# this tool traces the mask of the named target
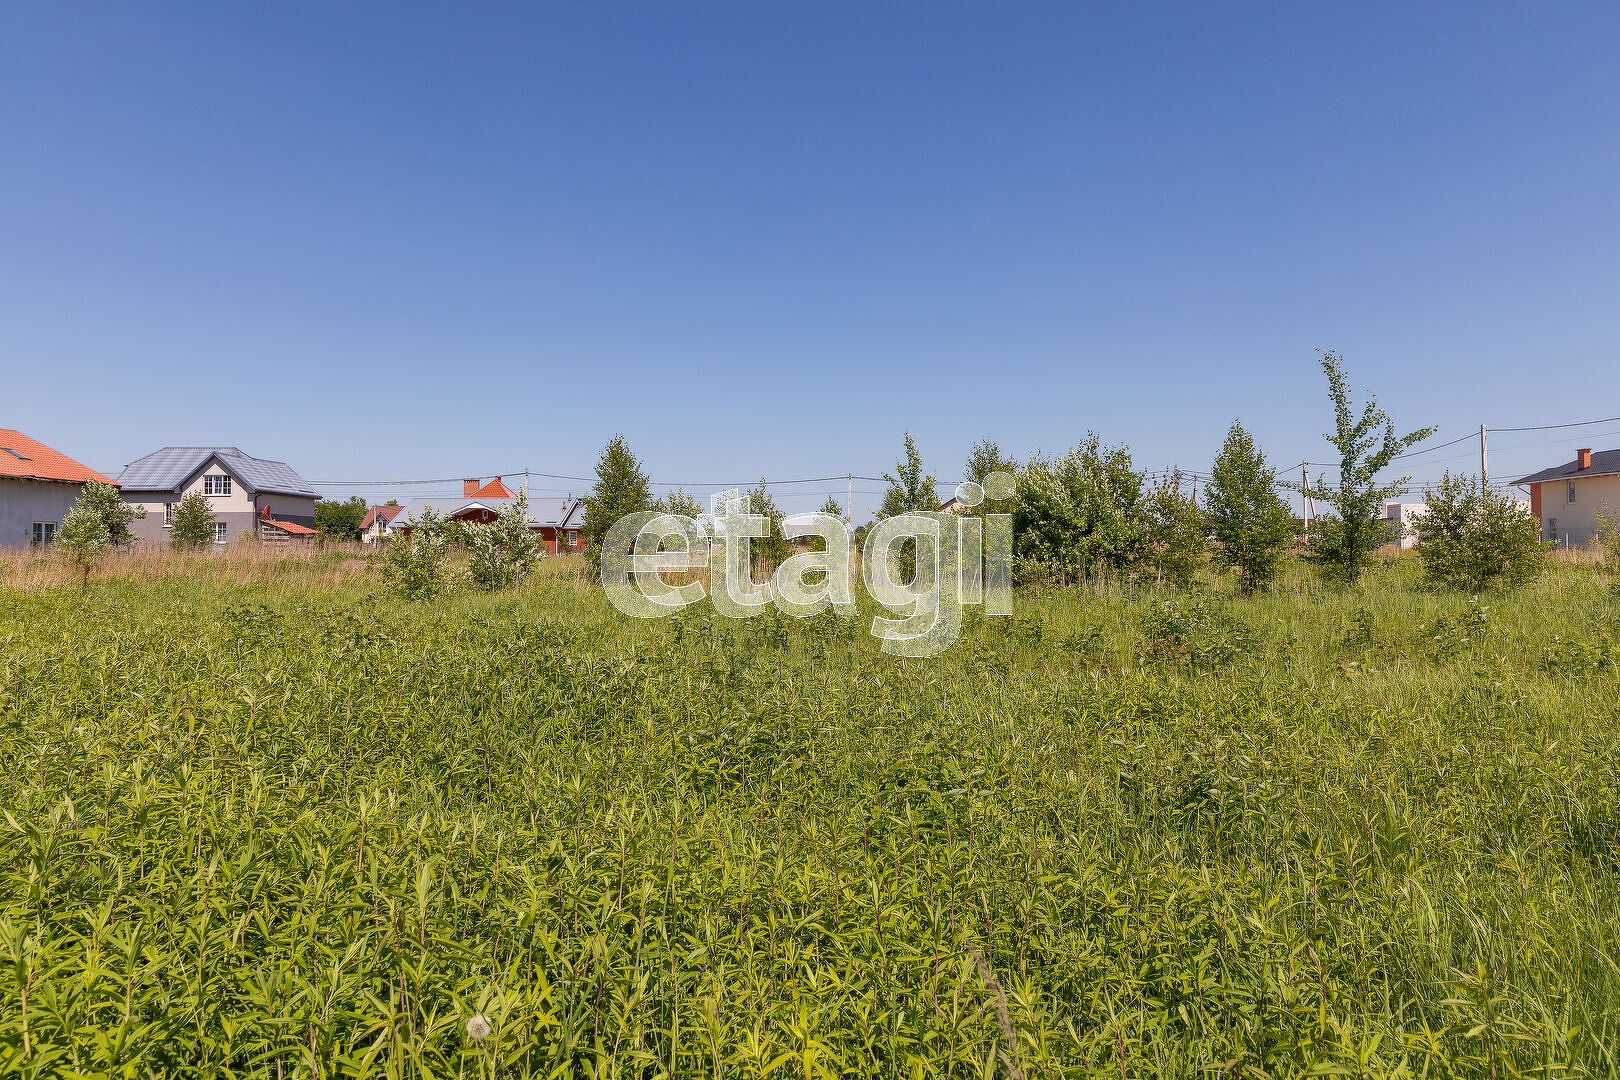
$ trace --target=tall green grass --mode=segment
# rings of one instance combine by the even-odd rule
[[[0,592],[0,1075],[13,1076],[1224,1076],[1607,1076],[1620,1070],[1620,597],[1590,568],[1564,566],[1524,591],[1478,598],[1423,591],[1408,561],[1392,562],[1357,592],[1327,591],[1300,575],[1256,599],[1067,591],[1021,599],[1013,619],[970,618],[961,643],[935,661],[889,659],[859,624],[833,617],[627,621],[559,574],[523,591],[415,606],[387,598],[366,573],[305,589],[294,575],[244,583],[206,574],[113,578],[79,589]],[[471,1017],[489,1018],[488,1038],[468,1037]]]

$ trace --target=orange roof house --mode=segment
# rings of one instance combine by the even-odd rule
[[[92,480],[115,486],[115,482],[106,476],[14,429],[0,429],[0,477],[77,484]]]
[[[92,481],[113,485],[117,483],[105,475],[14,429],[0,429],[0,548],[50,544],[64,515],[77,501],[83,484]]]
[[[361,542],[370,544],[388,538],[391,532],[391,523],[403,508],[399,504],[371,506],[361,523]]]

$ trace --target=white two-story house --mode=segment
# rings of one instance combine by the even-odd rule
[[[217,543],[235,542],[246,536],[259,537],[269,519],[312,529],[317,492],[284,462],[254,458],[233,447],[166,447],[126,465],[118,479],[124,501],[146,507],[146,517],[131,522],[131,531],[142,540],[166,542],[168,525],[182,497],[195,491],[207,498],[213,510]]]

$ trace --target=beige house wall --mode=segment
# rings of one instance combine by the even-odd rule
[[[1566,541],[1572,546],[1581,546],[1590,542],[1597,525],[1595,511],[1605,503],[1620,510],[1620,475],[1610,475],[1574,478],[1575,502],[1568,502],[1569,478],[1545,482],[1540,485],[1543,537]]]

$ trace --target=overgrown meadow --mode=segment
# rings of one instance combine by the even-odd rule
[[[1268,596],[1069,590],[1020,595],[1012,619],[972,618],[956,648],[933,661],[886,658],[856,619],[623,619],[554,560],[533,587],[417,605],[390,597],[364,565],[266,557],[246,572],[202,556],[102,574],[81,590],[9,569],[0,608],[0,1076],[1160,1077],[1199,1076],[1610,1076],[1620,1068],[1620,593],[1593,567],[1560,563],[1530,587],[1480,596],[1425,590],[1410,559],[1384,563],[1355,591],[1322,587],[1296,569]]]

